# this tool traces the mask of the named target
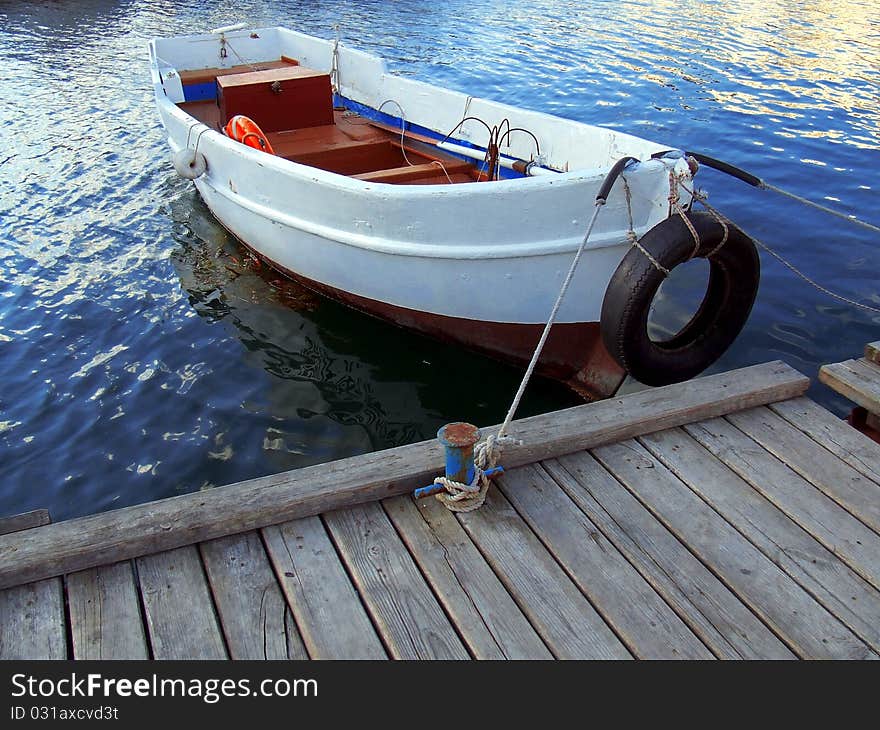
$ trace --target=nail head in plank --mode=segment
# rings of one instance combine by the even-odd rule
[[[810,399],[803,397],[782,402],[771,404],[770,408],[859,472],[880,485],[880,444],[867,437],[844,421]]]
[[[542,463],[562,488],[668,602],[720,659],[792,659],[796,656],[734,594],[628,491],[586,451]]]
[[[227,654],[198,551],[194,545],[143,557],[137,559],[138,575],[154,659],[226,659]]]
[[[48,510],[44,509],[38,509],[6,517],[0,518],[0,535],[9,534],[45,525],[50,524],[51,520]]]
[[[306,468],[36,528],[20,535],[0,536],[0,588],[148,554],[398,494],[423,486],[444,469],[442,450],[435,440]],[[505,451],[505,465],[509,468],[625,438],[803,394],[810,381],[782,362],[774,362],[576,407],[515,422],[510,432],[524,443],[520,446],[510,445]]]
[[[385,510],[419,567],[472,653],[479,659],[552,659],[552,655],[454,516],[434,498],[428,498],[415,502],[411,496],[405,495],[383,501]]]
[[[644,446],[694,492],[718,512],[771,560],[791,576],[821,604],[876,650],[880,652],[880,593],[875,589],[735,473],[698,443],[682,429],[674,429],[639,438]]]
[[[694,551],[726,584],[803,657],[818,658],[876,658],[870,649],[778,567],[671,473],[642,446],[632,440],[594,450],[595,456],[674,533]]]
[[[65,619],[62,578],[53,578],[0,591],[0,660],[22,660],[67,659],[66,623]]]
[[[262,531],[268,554],[288,603],[292,610],[308,653],[312,659],[386,659],[387,655],[330,539],[319,517],[309,517],[266,528]]]
[[[322,517],[385,644],[394,658],[407,659],[469,659],[468,653],[384,512],[380,504],[372,503],[329,513]]]
[[[95,568],[71,574],[67,578],[67,592],[74,659],[149,659],[149,653],[132,564],[126,561],[117,564]]]
[[[684,426],[685,430],[706,448],[817,540],[846,563],[876,588],[880,586],[880,536],[874,532],[728,421],[722,418]]]
[[[252,532],[204,542],[199,547],[231,659],[285,660],[308,658],[291,611],[280,589],[258,533]]]
[[[880,486],[865,477],[769,409],[762,407],[728,416],[727,420],[779,459],[830,498],[875,531],[880,533]],[[880,561],[880,551],[877,556]]]
[[[497,481],[502,492],[600,614],[636,657],[648,659],[711,659],[715,657],[614,546],[552,479],[548,473],[535,464],[508,471]]]
[[[479,510],[458,515],[459,520],[535,628],[557,658],[596,659],[630,659],[631,655],[498,489],[493,485],[488,492],[486,502]]]

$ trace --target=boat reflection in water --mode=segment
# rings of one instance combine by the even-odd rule
[[[194,311],[208,322],[224,325],[245,349],[241,360],[228,364],[226,376],[241,383],[248,432],[263,423],[262,465],[255,465],[254,473],[269,473],[432,438],[439,427],[450,420],[468,420],[483,425],[500,422],[521,372],[457,348],[447,348],[432,340],[372,318],[316,294],[258,262],[218,224],[194,190],[187,188],[171,206],[178,246],[171,260]],[[532,387],[521,411],[523,415],[575,403],[578,399],[561,385],[540,380]],[[230,445],[224,440],[213,448],[218,456]],[[236,459],[247,457],[230,448]]]

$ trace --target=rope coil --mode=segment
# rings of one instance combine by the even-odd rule
[[[470,484],[461,483],[443,476],[435,478],[434,484],[444,487],[445,492],[438,493],[434,496],[450,511],[463,513],[473,511],[482,506],[485,501],[490,482],[485,472],[497,465],[505,445],[521,443],[512,437],[502,435],[500,433],[488,435],[485,441],[478,443],[474,448],[474,456],[475,472],[473,480]]]

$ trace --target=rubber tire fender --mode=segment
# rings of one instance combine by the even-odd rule
[[[653,341],[648,334],[648,321],[651,305],[666,275],[656,267],[642,251],[633,246],[622,260],[611,279],[603,300],[600,323],[602,339],[611,356],[638,381],[651,386],[660,386],[687,380],[697,375],[716,361],[736,339],[748,319],[757,294],[760,277],[760,261],[754,242],[733,224],[727,221],[728,239],[718,250],[724,236],[724,226],[708,212],[691,212],[686,214],[697,233],[700,243],[696,257],[708,258],[710,266],[707,290],[693,318],[677,333],[666,341]],[[640,239],[640,243],[660,265],[670,271],[691,258],[695,244],[693,236],[680,215],[672,215],[650,230]]]

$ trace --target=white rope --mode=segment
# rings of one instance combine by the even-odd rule
[[[862,220],[851,215],[846,214],[793,193],[784,190],[761,180],[761,186],[765,189],[769,190],[790,198],[801,203],[837,217],[875,232],[880,232],[880,226],[875,225]]]
[[[473,480],[469,485],[444,477],[435,477],[434,484],[443,486],[446,491],[437,493],[436,498],[451,511],[460,513],[473,511],[481,507],[485,500],[490,482],[484,471],[496,467],[503,448],[507,443],[516,442],[510,437],[492,434],[483,441],[475,446],[474,453],[475,474]]]
[[[681,182],[680,178],[672,171],[670,171],[669,178],[670,192],[668,198],[670,207],[674,209],[686,226],[694,239],[694,247],[689,258],[689,260],[694,258],[698,254],[701,244],[698,233],[689,219],[680,201],[680,196],[678,191],[678,187]]]
[[[406,117],[405,112],[400,103],[394,99],[386,99],[377,107],[377,111],[381,112],[384,107],[388,104],[395,104],[399,111],[401,116],[400,146],[403,157],[408,166],[415,166],[409,159],[406,153],[405,142],[405,131]]]
[[[436,478],[434,483],[443,487],[445,491],[435,494],[436,498],[452,512],[468,512],[477,509],[484,503],[489,486],[489,481],[484,472],[497,464],[505,445],[519,442],[506,433],[513,419],[558,314],[561,304],[572,281],[580,259],[594,227],[599,212],[605,201],[599,198],[583,239],[576,252],[553,306],[541,336],[509,409],[501,426],[496,434],[492,434],[483,442],[476,445],[474,452],[475,475],[470,485],[443,477]]]
[[[634,222],[631,201],[632,200],[630,187],[625,175],[621,173],[621,178],[623,182],[629,225],[627,236],[631,246],[636,247],[649,261],[655,268],[665,276],[670,276],[670,270],[660,264],[658,260],[641,244],[634,228]]]
[[[331,67],[330,71],[331,79],[331,89],[333,94],[339,94],[339,62],[340,26],[337,22],[333,27],[335,34],[335,38],[332,50]]]
[[[597,200],[594,212],[582,241],[576,252],[555,302],[536,348],[508,412],[498,433],[498,438],[504,438],[521,400],[528,383],[532,375],[564,298],[573,278],[583,252],[590,236],[599,212],[605,201]]]

